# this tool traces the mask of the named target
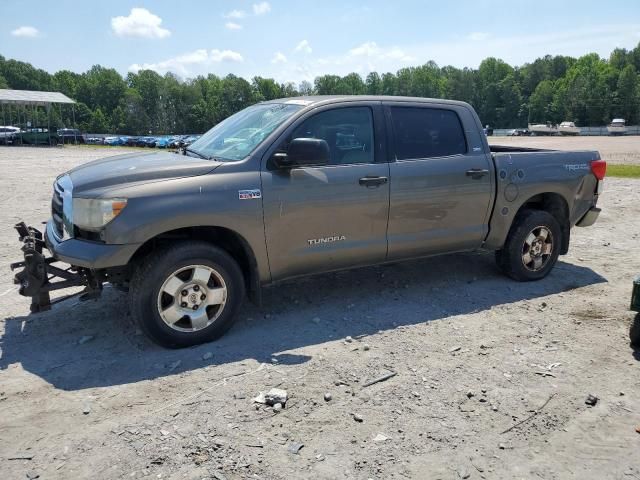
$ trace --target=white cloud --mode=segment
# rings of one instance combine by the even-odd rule
[[[271,61],[272,64],[286,63],[287,61],[287,57],[281,52],[276,52],[274,56]]]
[[[244,60],[241,54],[235,51],[214,49],[210,51],[203,49],[200,49],[159,62],[153,63],[133,64],[129,67],[129,71],[136,73],[141,70],[153,70],[159,73],[173,72],[182,76],[189,76],[198,73],[204,73],[215,64],[223,62],[243,62]]]
[[[348,55],[355,57],[363,57],[372,58],[377,60],[384,59],[388,59],[397,60],[401,62],[410,62],[415,60],[415,58],[408,54],[398,47],[382,48],[377,45],[376,42],[370,41],[371,42],[366,42],[350,50]]]
[[[269,3],[265,1],[255,4],[253,4],[253,11],[255,15],[263,15],[271,11],[271,7]]]
[[[245,60],[240,53],[234,51],[228,50],[221,50],[213,49],[210,53],[210,57],[212,61],[217,62],[227,61],[236,62],[242,62]]]
[[[34,38],[39,37],[40,33],[37,28],[30,26],[21,26],[11,32],[11,36],[12,35],[16,37],[29,38]]]
[[[243,28],[242,25],[232,22],[227,22],[225,25],[225,27],[229,30],[240,30]]]
[[[474,41],[483,41],[489,39],[491,35],[489,33],[483,32],[471,32],[467,37],[467,39]]]
[[[242,19],[246,17],[246,12],[243,10],[233,10],[223,15],[224,18],[231,19]]]
[[[119,16],[111,18],[111,24],[113,32],[120,37],[131,37],[150,38],[155,39],[168,37],[172,33],[167,29],[161,27],[162,19],[145,8],[132,8],[129,16]]]
[[[312,53],[312,49],[308,41],[306,40],[302,40],[302,41],[298,43],[294,50],[296,52],[300,52],[308,54]]]
[[[350,54],[356,56],[370,56],[374,55],[378,53],[379,49],[376,42],[366,42],[354,48],[349,51]]]

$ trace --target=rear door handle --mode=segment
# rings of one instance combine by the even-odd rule
[[[363,186],[370,187],[377,187],[386,183],[387,183],[388,179],[387,177],[375,176],[367,176],[359,179],[359,184]]]
[[[471,169],[466,171],[466,176],[472,177],[474,179],[479,179],[489,174],[489,170],[485,169]]]

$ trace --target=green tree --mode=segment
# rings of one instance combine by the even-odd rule
[[[550,80],[543,80],[538,85],[529,99],[528,123],[541,123],[552,122],[557,123],[559,118],[558,113],[555,108],[554,100],[556,87],[554,82]]]
[[[627,64],[619,75],[617,86],[617,98],[614,107],[611,112],[611,117],[621,117],[631,124],[635,124],[638,122],[639,106],[639,78],[633,65]]]
[[[277,84],[274,80],[257,76],[252,79],[252,86],[256,91],[256,97],[260,100],[270,100],[282,97],[283,95],[281,86]]]
[[[93,112],[92,116],[91,121],[89,125],[89,129],[91,133],[108,133],[110,129],[107,117],[103,113],[99,107]]]

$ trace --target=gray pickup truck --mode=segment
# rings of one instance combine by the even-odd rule
[[[548,274],[560,255],[568,252],[571,226],[592,226],[601,211],[596,207],[607,165],[595,151],[567,152],[488,146],[480,121],[471,106],[463,102],[416,98],[350,96],[289,98],[255,104],[221,122],[181,153],[134,153],[88,163],[59,176],[53,186],[52,215],[43,233],[20,222],[17,226],[25,259],[12,265],[21,294],[32,298],[32,312],[51,308],[50,291],[83,285],[82,298],[96,298],[106,282],[129,292],[131,315],[153,340],[168,347],[183,347],[216,339],[230,327],[246,295],[259,304],[263,286],[304,275],[453,252],[482,249],[496,252],[497,265],[507,275],[518,281],[540,280]],[[58,261],[71,265],[62,269]]]

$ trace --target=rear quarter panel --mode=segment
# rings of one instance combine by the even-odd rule
[[[498,249],[502,247],[516,215],[523,205],[534,196],[545,193],[556,193],[563,197],[568,207],[570,228],[580,219],[594,203],[597,180],[591,172],[590,165],[591,161],[601,159],[598,151],[567,152],[555,151],[498,153],[493,155],[496,168],[497,184],[496,200],[490,222],[490,229],[484,247],[488,249]]]

